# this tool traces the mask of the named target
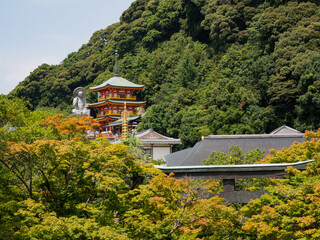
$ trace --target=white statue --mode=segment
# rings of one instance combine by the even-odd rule
[[[74,109],[71,111],[77,116],[90,116],[90,111],[88,108],[88,106],[85,98],[86,92],[86,91],[83,87],[79,87],[74,90],[73,95],[74,95],[73,104]]]

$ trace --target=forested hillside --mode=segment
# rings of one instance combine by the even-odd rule
[[[320,1],[283,0],[137,0],[120,16],[120,22],[94,33],[89,42],[81,47],[78,52],[70,53],[61,64],[52,66],[44,64],[36,69],[8,95],[11,97],[16,96],[30,101],[32,110],[40,107],[71,108],[73,89],[79,86],[90,87],[101,83],[113,75],[114,59],[114,51],[118,48],[120,55],[120,74],[131,81],[146,85],[139,97],[147,100],[148,108],[140,129],[152,127],[161,134],[182,138],[184,147],[193,145],[202,135],[217,134],[261,133],[268,132],[285,123],[301,131],[320,128]],[[96,102],[95,93],[88,93],[88,102]]]

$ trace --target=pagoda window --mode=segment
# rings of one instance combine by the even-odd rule
[[[119,94],[120,96],[120,98],[125,98],[125,94]]]

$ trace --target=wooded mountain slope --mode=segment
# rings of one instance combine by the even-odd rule
[[[90,87],[101,83],[113,75],[114,61],[114,50],[118,48],[120,55],[120,73],[129,80],[145,86],[145,90],[141,92],[139,97],[147,100],[148,108],[140,129],[152,127],[161,134],[182,138],[184,147],[192,145],[203,135],[216,134],[265,133],[285,123],[302,131],[320,127],[320,5],[318,1],[254,0],[137,0],[121,15],[120,22],[94,33],[89,42],[81,47],[78,52],[70,53],[61,64],[52,66],[44,64],[36,69],[8,95],[28,99],[32,109],[39,107],[52,107],[71,110],[72,96],[73,89],[79,86]],[[88,93],[88,102],[96,102],[96,93]]]

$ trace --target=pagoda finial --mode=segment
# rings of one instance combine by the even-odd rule
[[[120,76],[118,70],[118,50],[115,50],[115,72],[114,76]]]
[[[124,102],[124,110],[121,115],[122,119],[122,137],[123,139],[127,138],[128,130],[128,122],[127,120],[129,116],[129,114],[126,107],[126,102]]]

